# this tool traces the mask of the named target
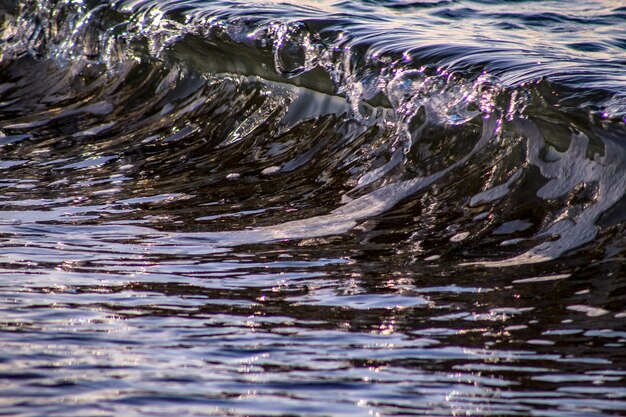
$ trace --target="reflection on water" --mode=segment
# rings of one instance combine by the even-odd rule
[[[562,416],[588,409],[599,415],[621,414],[626,407],[623,362],[625,335],[618,324],[625,318],[622,262],[601,263],[576,273],[585,260],[571,260],[563,275],[563,264],[549,264],[530,270],[453,269],[445,258],[418,266],[400,255],[391,269],[383,254],[394,245],[358,244],[348,237],[339,241],[242,247],[227,251],[200,244],[190,247],[158,245],[158,232],[126,226],[75,227],[71,238],[57,229],[54,242],[47,227],[15,226],[4,230],[3,253],[2,343],[5,410],[13,414],[29,410],[42,414],[118,413],[143,415],[175,412],[200,413],[339,415],[381,413],[528,415],[545,409]]]
[[[620,3],[604,0],[601,8],[586,3],[481,1],[408,2],[380,0],[318,3],[138,1],[107,5],[85,2],[2,2],[0,54],[0,403],[3,414],[26,416],[83,415],[399,415],[616,416],[626,414],[626,275],[624,271],[624,197],[626,190],[623,41],[616,33],[625,16]]]

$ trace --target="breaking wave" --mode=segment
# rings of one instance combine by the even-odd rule
[[[292,5],[236,3],[125,1],[102,4],[98,2],[40,1],[8,5],[1,31],[0,140],[3,168],[15,178],[37,180],[31,199],[45,199],[46,194],[67,195],[78,214],[70,218],[73,223],[139,222],[164,232],[153,237],[159,244],[201,241],[223,246],[357,234],[362,239],[392,239],[422,260],[462,247],[462,263],[501,266],[543,262],[583,248],[599,248],[612,257],[623,231],[626,173],[624,68],[618,57],[592,61],[558,53],[518,52],[519,45],[454,39],[460,43],[420,41],[420,28],[402,30],[395,22],[367,20],[368,4],[352,4],[358,18],[348,19],[345,11]],[[47,202],[47,209],[68,206],[68,199]],[[150,211],[152,196],[164,204]],[[66,219],[53,215],[47,221],[63,223]],[[393,1],[383,7],[399,7]]]

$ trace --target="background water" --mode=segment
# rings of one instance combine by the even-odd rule
[[[0,9],[0,414],[21,416],[248,415],[388,415],[609,416],[626,414],[626,233],[626,8],[621,1],[442,0],[438,1],[364,0],[299,2],[247,1],[3,1]]]

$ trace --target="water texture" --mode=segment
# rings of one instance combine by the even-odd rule
[[[0,9],[0,415],[21,416],[412,416],[618,416],[626,414],[626,10],[622,1],[445,0],[251,1],[150,0],[94,1],[1,1]]]

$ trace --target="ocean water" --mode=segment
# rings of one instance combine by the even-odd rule
[[[0,416],[518,416],[585,417],[626,415],[626,6],[619,0],[374,0],[260,1],[217,0],[0,1]]]

